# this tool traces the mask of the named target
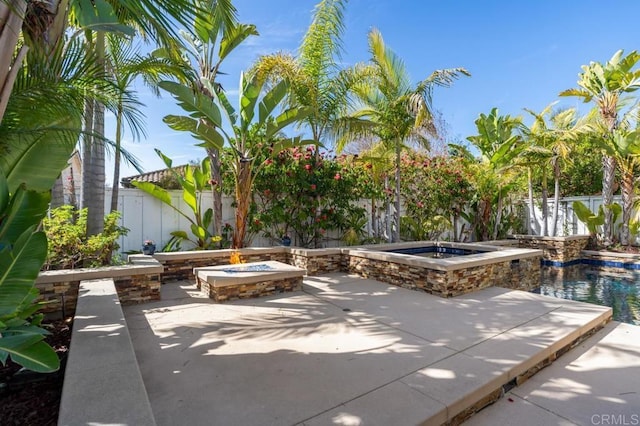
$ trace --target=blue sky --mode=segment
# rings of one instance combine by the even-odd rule
[[[620,0],[608,2],[592,0],[481,1],[383,0],[350,0],[346,6],[343,62],[345,67],[368,59],[367,34],[374,27],[380,30],[386,42],[404,61],[414,82],[421,80],[438,68],[465,67],[473,76],[459,80],[451,88],[435,90],[434,107],[442,113],[449,126],[448,134],[450,139],[462,140],[475,133],[474,121],[480,113],[487,113],[496,106],[502,114],[524,115],[523,107],[538,111],[558,98],[559,91],[575,86],[581,65],[594,61],[606,62],[618,48],[627,52],[640,49],[640,0]],[[260,55],[281,51],[295,52],[310,22],[316,0],[234,0],[241,21],[255,24],[261,35],[251,39],[235,51],[224,63],[222,70],[228,74],[220,79],[232,96],[236,91],[240,71],[248,68]],[[155,98],[140,84],[141,99],[147,106],[144,111],[147,117],[147,138],[134,144],[126,134],[124,146],[138,157],[147,172],[165,167],[152,149],[158,148],[179,164],[204,157],[204,151],[194,146],[196,141],[187,134],[172,131],[162,121],[163,115],[181,113],[170,97]],[[574,99],[563,98],[558,105],[585,107]],[[137,174],[136,170],[124,165],[120,176]],[[107,131],[113,127],[113,117],[107,117]],[[107,182],[111,182],[111,167],[107,167]]]

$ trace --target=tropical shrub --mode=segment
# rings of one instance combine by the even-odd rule
[[[110,265],[114,260],[111,255],[119,249],[118,239],[128,233],[128,229],[119,225],[120,212],[115,211],[104,217],[104,232],[87,237],[87,216],[88,212],[86,208],[76,211],[73,206],[65,205],[52,210],[49,216],[43,219],[43,228],[48,240],[48,249],[47,258],[43,268],[47,270],[62,269],[73,269],[77,267],[97,267]]]
[[[316,154],[314,146],[303,148],[294,148],[283,151],[273,158],[266,158],[264,166],[255,179],[255,198],[256,210],[250,222],[250,228],[275,241],[279,241],[285,235],[295,236],[294,245],[306,247],[319,247],[329,232],[337,230],[352,244],[364,237],[362,230],[366,213],[365,209],[357,205],[358,201],[369,196],[372,184],[363,164],[352,157],[343,156],[336,158],[329,158],[327,153],[323,152]]]
[[[196,249],[203,250],[219,248],[220,237],[212,234],[211,227],[213,216],[212,207],[203,211],[202,200],[202,192],[210,187],[210,158],[205,158],[199,166],[185,165],[184,170],[184,176],[172,168],[172,161],[156,148],[156,152],[165,163],[171,172],[172,177],[182,189],[182,197],[191,212],[186,212],[173,205],[169,191],[154,183],[133,181],[132,185],[151,195],[173,209],[191,223],[190,227],[191,235],[183,230],[171,231],[172,239],[162,251],[180,250],[182,242],[187,241],[194,245]]]
[[[602,152],[594,138],[582,138],[572,149],[573,153],[568,161],[563,164],[560,179],[560,185],[563,196],[592,195],[600,194],[602,191],[602,180],[603,176],[602,161],[603,156]]]
[[[424,154],[412,153],[403,157],[401,164],[401,168],[403,179],[401,183],[401,194],[405,201],[406,215],[404,227],[401,221],[401,231],[403,238],[414,239],[438,239],[442,233],[456,228],[462,213],[468,203],[472,188],[469,174],[462,159],[457,157],[430,157]],[[425,233],[417,232],[416,226],[423,229]],[[459,240],[458,235],[454,235],[454,240]]]

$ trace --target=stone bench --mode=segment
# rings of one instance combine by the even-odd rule
[[[229,300],[260,297],[285,292],[301,290],[303,277],[306,273],[304,269],[276,261],[264,261],[231,265],[222,265],[194,268],[193,272],[199,289],[217,302],[221,302]]]
[[[113,279],[80,281],[79,294],[72,332],[72,341],[66,368],[58,421],[58,426],[99,424],[155,426],[156,424],[141,374]]]

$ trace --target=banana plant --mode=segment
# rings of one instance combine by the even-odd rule
[[[28,369],[39,372],[51,372],[59,369],[59,360],[54,350],[44,341],[44,336],[49,333],[39,326],[42,319],[42,314],[35,314],[41,305],[35,302],[39,294],[34,284],[40,270],[45,261],[47,253],[47,241],[44,232],[35,231],[47,209],[49,198],[48,193],[29,190],[22,183],[11,195],[6,177],[0,172],[0,362],[5,365],[9,358]]]
[[[188,116],[167,115],[164,120],[172,129],[189,132],[197,139],[202,140],[201,146],[221,148],[228,143],[233,160],[231,167],[234,178],[235,188],[234,192],[236,205],[233,248],[243,248],[245,241],[248,214],[252,201],[253,183],[257,174],[265,163],[256,163],[263,146],[270,146],[271,156],[275,156],[283,150],[292,147],[318,143],[312,140],[303,140],[299,137],[288,138],[282,137],[280,132],[286,127],[303,119],[310,113],[310,108],[286,108],[283,101],[290,90],[290,83],[285,79],[272,86],[263,94],[265,82],[260,80],[255,74],[247,75],[241,72],[239,90],[239,107],[237,111],[230,103],[224,91],[214,89],[208,80],[202,78],[201,82],[215,97],[215,101],[188,87],[174,82],[161,82],[160,87],[171,93]]]
[[[503,211],[503,205],[506,194],[505,190],[513,179],[513,173],[507,173],[516,165],[515,160],[525,147],[522,138],[516,131],[522,126],[521,118],[500,115],[497,108],[493,108],[488,115],[482,113],[475,121],[478,134],[467,138],[479,151],[481,159],[480,163],[484,170],[480,178],[485,184],[491,181],[492,185],[484,185],[489,191],[480,191],[482,195],[478,203],[480,220],[475,228],[476,234],[480,234],[482,240],[498,238]],[[491,214],[495,210],[495,217],[493,232],[489,234],[488,224]],[[496,203],[492,202],[495,197]]]
[[[574,201],[572,205],[574,213],[579,220],[586,225],[592,240],[598,239],[598,234],[600,229],[605,223],[606,210],[611,212],[613,223],[615,223],[622,212],[622,208],[619,204],[614,203],[607,207],[600,205],[597,215],[593,212],[583,203],[579,201]]]
[[[155,150],[182,189],[182,198],[191,211],[191,214],[186,213],[173,204],[170,194],[167,190],[151,182],[132,181],[133,185],[169,206],[191,223],[190,229],[191,235],[182,230],[170,232],[177,242],[189,241],[195,245],[197,249],[205,250],[215,248],[215,244],[221,240],[210,232],[213,214],[213,210],[209,208],[202,212],[202,192],[207,189],[210,173],[210,162],[208,157],[201,161],[200,167],[185,166],[184,176],[172,168],[172,160],[163,154],[160,150]]]

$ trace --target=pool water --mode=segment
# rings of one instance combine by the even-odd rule
[[[612,307],[614,320],[640,326],[640,274],[631,272],[615,273],[607,273],[589,269],[583,265],[576,265],[578,268],[543,268],[540,288],[533,292],[554,297],[579,301]]]
[[[461,248],[436,246],[428,246],[426,247],[417,247],[405,248],[389,250],[389,252],[395,253],[416,255],[420,257],[435,258],[446,258],[469,255],[479,253],[480,251]]]

